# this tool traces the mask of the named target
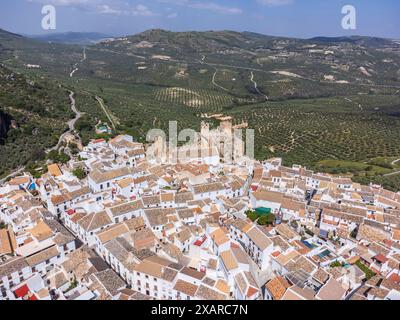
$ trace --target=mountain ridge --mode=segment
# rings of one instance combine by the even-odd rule
[[[285,36],[275,36],[256,32],[248,31],[220,30],[212,30],[198,31],[194,30],[182,31],[173,31],[165,29],[149,29],[141,32],[119,36],[114,36],[96,32],[75,32],[71,31],[65,32],[55,33],[47,35],[35,35],[19,34],[0,28],[0,35],[7,35],[22,38],[46,41],[52,41],[58,43],[74,44],[76,40],[88,38],[92,38],[100,40],[114,38],[112,39],[129,38],[139,36],[143,37],[147,36],[162,35],[174,35],[178,36],[189,35],[222,35],[251,36],[259,38],[301,40],[305,41],[328,42],[332,43],[343,42],[372,41],[387,42],[393,41],[393,39],[384,37],[355,35],[351,36],[317,36],[309,38],[305,38]],[[69,42],[68,37],[74,38]]]
[[[63,33],[55,33],[39,35],[26,35],[27,38],[43,41],[56,43],[67,44],[88,44],[95,43],[102,40],[112,38],[114,37],[105,34],[94,32],[65,32]]]

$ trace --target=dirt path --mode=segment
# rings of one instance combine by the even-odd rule
[[[211,66],[215,71],[212,78],[212,84],[218,88],[221,89],[226,92],[230,93],[230,89],[229,91],[228,89],[223,87],[217,83],[215,79],[218,72],[218,69],[215,67]],[[204,64],[210,66],[210,64],[206,62],[205,63],[206,56],[204,55],[202,55],[202,59],[200,61],[201,64]]]
[[[86,48],[84,48],[83,53],[83,59],[80,61],[81,63],[84,62],[87,58],[86,52]]]
[[[70,73],[70,77],[72,78],[75,72],[79,70],[79,68],[74,68],[76,69],[72,69],[74,70]]]
[[[218,70],[219,69],[215,68],[215,71],[212,78],[212,84],[217,87],[225,91],[226,92],[230,93],[231,92],[227,89],[216,83],[215,79],[218,72]]]
[[[98,102],[106,116],[110,122],[114,130],[115,131],[116,131],[116,127],[114,122],[105,105],[103,99],[99,98],[101,97],[96,96],[95,98]]]
[[[74,68],[70,74],[71,79],[76,71],[77,72],[79,69],[79,65],[77,62],[74,66]],[[84,62],[87,58],[86,52],[86,48],[84,48],[83,51],[83,57],[80,61],[80,63]]]
[[[82,115],[81,114],[76,107],[76,102],[74,97],[75,93],[71,90],[70,93],[69,97],[71,105],[71,109],[75,114],[75,118],[72,119],[68,122],[69,130],[64,133],[60,136],[59,140],[56,146],[47,150],[46,153],[48,153],[51,151],[58,150],[63,142],[65,138],[68,134],[74,133],[75,129],[76,122],[80,119]]]
[[[355,104],[359,107],[360,111],[363,111],[364,109],[362,105],[357,103],[346,97],[345,99],[344,97],[345,100],[351,103]]]
[[[392,173],[385,174],[382,176],[387,177],[392,176],[400,174],[400,169],[399,171],[392,172]]]
[[[391,165],[396,165],[399,161],[400,163],[400,159],[397,159],[393,161],[392,160]]]
[[[9,178],[12,178],[18,175],[24,171],[25,169],[25,167],[19,167],[19,168],[15,170],[15,171],[11,173],[7,176],[0,180],[0,185],[4,184]]]
[[[269,97],[261,92],[258,87],[257,83],[254,79],[254,74],[252,70],[251,73],[251,77],[250,79],[251,81],[254,85],[254,87],[256,91],[259,95],[263,96],[267,99],[265,100],[269,100]]]

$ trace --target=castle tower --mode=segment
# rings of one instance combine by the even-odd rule
[[[209,123],[202,121],[201,124],[201,130],[200,134],[201,146],[202,149],[206,149],[209,148],[210,144],[210,128]]]

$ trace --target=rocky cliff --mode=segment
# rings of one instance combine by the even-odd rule
[[[8,130],[9,130],[11,122],[11,117],[7,114],[0,110],[0,143],[4,143],[4,139],[6,138]]]

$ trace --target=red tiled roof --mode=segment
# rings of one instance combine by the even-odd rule
[[[14,293],[17,298],[22,298],[29,294],[30,290],[28,286],[26,284],[22,286],[15,290]]]
[[[282,253],[280,251],[276,251],[271,254],[271,255],[276,258],[277,257]]]
[[[28,300],[29,300],[33,301],[38,300],[36,296],[37,295],[32,294],[32,296],[30,296]]]
[[[399,284],[400,284],[400,276],[394,273],[388,278],[388,279],[393,282]]]
[[[196,241],[194,243],[195,246],[200,246],[206,241],[207,237],[205,236],[201,239],[199,239]]]
[[[384,263],[388,261],[388,257],[387,259],[384,255],[381,254],[378,254],[372,258],[374,259],[380,262],[380,263]]]
[[[254,294],[258,292],[258,290],[251,286],[250,286],[247,292],[247,297],[249,298],[253,296]]]

